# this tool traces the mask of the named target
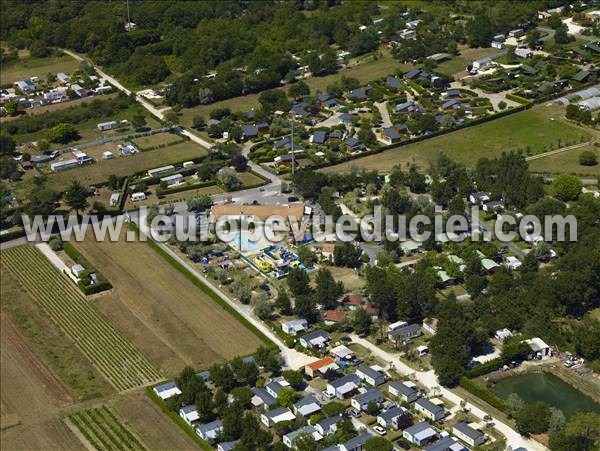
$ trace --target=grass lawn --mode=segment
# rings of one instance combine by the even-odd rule
[[[330,270],[333,276],[336,281],[342,281],[347,292],[348,291],[358,291],[362,289],[365,284],[365,280],[361,278],[355,270],[351,268],[345,268],[333,266],[327,266],[326,268]]]
[[[247,172],[242,172],[237,174],[238,177],[242,183],[242,187],[246,187],[262,183],[264,180],[260,177],[253,173],[249,171],[245,171]]]
[[[43,80],[49,72],[55,74],[59,72],[69,73],[77,70],[79,63],[73,58],[65,54],[43,58],[37,58],[31,57],[26,54],[20,55],[20,59],[9,65],[2,65],[2,69],[0,73],[1,84],[11,84],[17,81],[36,76]]]
[[[174,375],[187,365],[197,368],[205,368],[211,364],[251,353],[261,344],[260,340],[235,318],[172,266],[145,242],[125,242],[123,233],[121,240],[114,242],[97,242],[91,237],[75,245],[90,262],[110,280],[114,288],[110,293],[96,298],[94,302],[98,309],[105,314],[119,331],[135,344],[163,374]]]
[[[171,144],[179,141],[182,139],[179,135],[172,133],[160,133],[152,135],[145,136],[133,139],[133,142],[142,150],[162,145],[166,145],[167,146]]]
[[[191,198],[198,196],[206,195],[210,195],[210,196],[223,193],[223,189],[217,185],[209,186],[187,191],[171,194],[166,195],[158,200],[161,204],[166,204],[178,202],[182,201],[186,201]]]
[[[529,148],[532,155],[550,150],[551,145],[556,149],[559,138],[562,144],[580,142],[582,137],[588,141],[595,132],[575,126],[564,120],[564,109],[556,106],[540,106],[478,125],[412,144],[326,168],[323,171],[332,172],[349,171],[352,166],[368,169],[376,169],[387,173],[393,165],[400,164],[405,167],[412,163],[424,169],[435,162],[440,153],[444,152],[450,157],[472,167],[482,157],[492,158],[500,156],[503,151]]]
[[[592,175],[600,176],[600,164],[595,166],[584,166],[579,164],[579,155],[584,151],[591,151],[595,153],[600,162],[600,149],[592,145],[588,145],[583,147],[529,161],[529,167],[531,171],[542,173],[572,173],[580,175]]]
[[[126,176],[133,173],[205,156],[207,152],[204,148],[190,141],[186,141],[178,144],[128,156],[118,156],[111,160],[102,160],[95,163],[76,168],[66,170],[59,173],[53,173],[48,176],[49,187],[56,190],[63,190],[74,180],[78,180],[83,184],[87,185],[99,183],[106,180],[109,175]]]
[[[365,59],[353,66],[341,70],[337,73],[321,77],[312,77],[302,80],[309,85],[312,94],[320,90],[324,91],[328,85],[338,82],[342,76],[356,78],[362,83],[380,78],[399,70],[405,71],[410,70],[412,66],[398,63],[398,61],[392,58],[389,52],[385,51],[381,57],[375,60],[371,57]],[[229,108],[233,111],[237,111],[244,112],[260,106],[258,100],[260,93],[256,93],[221,101],[210,104],[182,110],[182,116],[181,124],[188,127],[191,126],[193,116],[200,114],[207,119],[211,110],[218,108]]]
[[[470,48],[465,46],[459,48],[461,54],[453,58],[438,65],[435,69],[441,72],[452,75],[461,72],[466,71],[468,65],[474,61],[491,55],[497,54],[500,50],[492,48]]]

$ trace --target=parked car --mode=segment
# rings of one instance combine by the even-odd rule
[[[327,398],[329,399],[333,399],[335,396],[334,394],[326,391],[323,391],[323,395]]]
[[[373,429],[376,433],[382,436],[386,435],[387,431],[382,427],[378,425],[376,426],[374,426]]]
[[[358,418],[361,416],[361,412],[354,408],[351,408],[347,411],[350,416],[354,418]]]
[[[399,447],[405,450],[409,450],[411,446],[405,441],[401,439],[396,442],[396,443]]]

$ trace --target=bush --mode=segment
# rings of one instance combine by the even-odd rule
[[[594,152],[590,151],[584,151],[580,153],[579,157],[579,161],[580,165],[587,166],[594,166],[598,164],[598,160],[596,155]]]
[[[57,251],[59,251],[63,249],[63,244],[62,240],[58,237],[53,237],[48,243],[51,249],[56,252]]]

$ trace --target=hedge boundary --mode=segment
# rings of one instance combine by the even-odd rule
[[[88,260],[72,246],[70,242],[63,242],[63,249],[68,256],[74,261],[82,265],[86,270],[84,274],[87,276],[90,272],[94,272],[97,276],[98,282],[93,285],[85,285],[81,279],[77,284],[78,288],[86,295],[90,295],[111,289],[112,285],[105,276],[94,268]]]
[[[474,382],[470,379],[462,375],[459,382],[460,387],[464,389],[475,396],[484,401],[493,407],[501,411],[506,413],[508,410],[508,406],[506,402],[491,391],[486,388],[482,387]]]

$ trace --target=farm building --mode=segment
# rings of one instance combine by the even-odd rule
[[[105,131],[113,129],[116,125],[117,127],[117,122],[115,121],[110,121],[106,122],[97,124],[97,129],[100,131]]]

